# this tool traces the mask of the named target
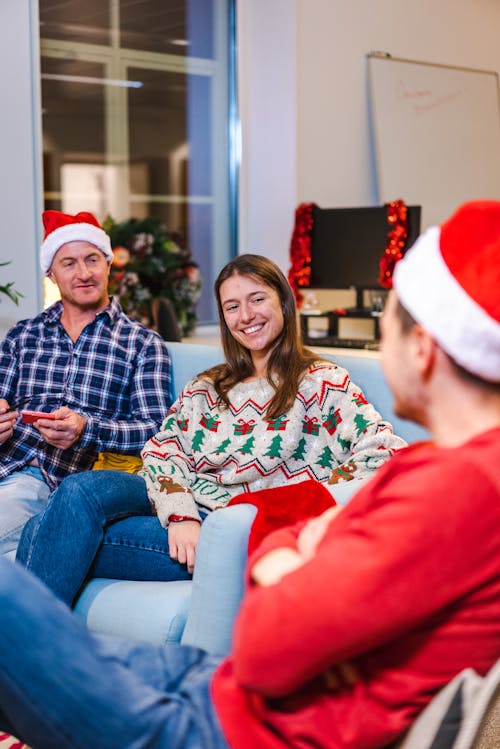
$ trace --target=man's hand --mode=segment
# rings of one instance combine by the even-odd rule
[[[359,682],[361,677],[356,667],[350,662],[345,661],[331,666],[323,675],[325,686],[331,691],[344,690],[346,686],[353,687]]]
[[[9,403],[4,399],[0,397],[0,444],[4,443],[7,440],[13,435],[14,428],[18,415],[18,411],[9,411]]]
[[[301,567],[307,561],[295,550],[288,547],[279,547],[269,552],[259,559],[252,567],[250,572],[252,580],[260,586],[265,586],[272,585],[278,582],[287,574]]]
[[[253,566],[250,573],[253,581],[262,586],[272,585],[280,581],[285,575],[298,569],[315,556],[317,548],[332,520],[342,510],[341,506],[333,506],[320,515],[309,520],[302,529],[297,539],[297,545],[296,549],[288,547],[279,547],[269,552],[259,559]]]
[[[194,569],[195,562],[196,548],[200,532],[201,523],[195,520],[183,520],[169,523],[168,528],[168,532],[169,552],[171,559],[177,560],[181,564],[187,564],[188,572],[192,574]]]
[[[343,506],[335,505],[317,516],[309,520],[302,529],[297,538],[297,549],[305,561],[312,558],[316,553],[317,548],[324,536],[331,522],[341,510]]]
[[[45,441],[55,447],[61,449],[68,449],[79,440],[85,429],[87,422],[86,418],[80,414],[64,406],[53,412],[55,419],[40,419],[33,424],[40,432]]]

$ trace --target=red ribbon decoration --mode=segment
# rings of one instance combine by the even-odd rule
[[[310,286],[311,272],[311,253],[313,218],[313,209],[317,205],[314,203],[301,203],[295,211],[295,223],[290,246],[291,267],[288,275],[288,279],[294,292],[298,307],[301,308],[304,298],[299,289]],[[387,244],[379,264],[380,271],[379,280],[380,286],[388,289],[392,288],[392,277],[395,265],[403,256],[406,246],[408,234],[407,206],[402,199],[386,203],[387,215],[387,221],[390,227],[387,239]]]
[[[392,277],[395,265],[403,256],[406,246],[408,234],[407,205],[400,199],[386,204],[387,212],[387,220],[391,228],[388,234],[387,244],[379,264],[380,271],[379,282],[380,286],[387,289],[391,289],[393,285]]]
[[[290,246],[291,267],[288,275],[288,279],[294,293],[299,309],[302,305],[303,301],[303,296],[300,292],[300,287],[308,287],[310,283],[311,273],[311,248],[312,240],[311,236],[313,224],[313,208],[317,205],[314,203],[302,203],[297,208],[295,212],[295,223]]]

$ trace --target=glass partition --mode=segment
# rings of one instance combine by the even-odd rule
[[[213,322],[217,315],[211,287],[218,270],[234,254],[235,220],[230,208],[235,205],[235,185],[230,136],[234,129],[229,119],[234,115],[234,72],[231,67],[233,0],[142,0],[132,3],[121,0],[74,0],[71,4],[40,0],[42,121],[45,207],[72,213],[82,210],[92,210],[102,222],[109,214],[115,221],[159,217],[181,246],[187,247],[200,267],[204,287],[197,311],[199,322]]]

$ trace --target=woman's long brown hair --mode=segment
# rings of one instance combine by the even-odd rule
[[[233,387],[255,373],[250,351],[240,344],[231,334],[225,320],[220,297],[220,288],[223,282],[234,275],[249,276],[263,283],[278,293],[283,312],[284,324],[268,360],[267,377],[275,392],[266,412],[266,419],[276,418],[286,412],[292,405],[297,393],[300,381],[308,367],[315,361],[321,358],[303,347],[297,328],[296,309],[294,294],[285,276],[273,262],[262,256],[251,254],[245,254],[237,257],[228,263],[220,272],[215,282],[214,288],[217,301],[222,342],[226,363],[207,370],[201,375],[211,379],[221,403],[229,406],[228,392]]]

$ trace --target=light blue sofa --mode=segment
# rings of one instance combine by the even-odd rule
[[[76,611],[93,631],[122,635],[146,642],[160,643],[180,641],[202,647],[213,653],[224,654],[230,649],[232,624],[243,593],[243,574],[249,533],[255,510],[253,506],[243,504],[214,512],[204,521],[197,551],[197,562],[192,582],[145,582],[99,579],[90,580],[76,604]],[[325,355],[347,369],[355,382],[384,417],[392,423],[396,432],[409,442],[427,437],[424,430],[395,416],[392,409],[392,398],[383,378],[379,359],[373,354],[366,357],[354,352]],[[177,395],[188,380],[195,374],[223,360],[222,349],[216,346],[185,343],[169,343],[173,369],[173,396]],[[338,501],[347,501],[356,482],[349,482],[339,487]]]

